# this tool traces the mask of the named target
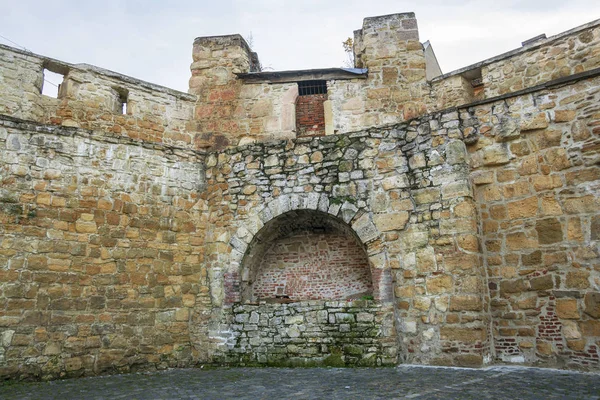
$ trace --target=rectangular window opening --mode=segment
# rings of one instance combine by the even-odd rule
[[[471,72],[470,80],[471,82],[472,87],[475,88],[482,87],[483,85],[482,70],[481,68],[477,68],[477,69]]]
[[[319,94],[327,94],[327,88],[326,81],[322,80],[312,80],[308,81],[302,81],[298,82],[299,96],[303,96]]]
[[[128,111],[128,98],[129,94],[128,90],[123,88],[117,87],[114,88],[117,96],[116,102],[115,113],[126,115]]]
[[[41,94],[50,97],[55,98],[59,98],[60,88],[63,83],[65,75],[60,73],[54,72],[44,67],[43,74],[43,80],[41,90]]]

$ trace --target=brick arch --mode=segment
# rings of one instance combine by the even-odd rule
[[[360,244],[364,247],[370,267],[373,285],[373,296],[382,303],[390,303],[393,299],[391,276],[387,253],[382,239],[382,235],[373,222],[371,213],[356,207],[352,202],[346,201],[342,202],[323,194],[309,193],[301,194],[282,195],[266,203],[262,208],[258,209],[244,221],[231,238],[229,243],[232,249],[228,271],[224,276],[225,280],[224,285],[226,303],[233,303],[241,301],[241,282],[248,277],[242,276],[249,271],[244,270],[244,258],[252,243],[263,228],[278,217],[284,214],[296,211],[312,211],[320,213],[346,226]]]

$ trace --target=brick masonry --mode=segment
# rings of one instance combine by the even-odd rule
[[[357,298],[372,294],[372,286],[369,266],[367,257],[364,251],[354,238],[339,234],[314,234],[310,232],[303,232],[274,242],[263,258],[253,288],[253,297],[259,299],[274,299],[277,295],[288,297],[293,300],[310,300],[343,299],[353,296]]]
[[[312,95],[306,95],[298,96],[296,103],[296,130],[297,136],[316,136],[325,134],[324,102],[328,99],[326,94],[314,94]]]

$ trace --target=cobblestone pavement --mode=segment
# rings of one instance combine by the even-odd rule
[[[203,399],[425,399],[600,399],[600,375],[534,368],[494,367],[483,369],[467,369],[402,366],[395,368],[371,369],[286,369],[268,368],[260,369],[242,368],[220,369],[182,369],[157,372],[73,379],[49,382],[0,384],[0,399],[6,400],[47,399]]]

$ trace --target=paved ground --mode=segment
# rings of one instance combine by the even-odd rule
[[[600,399],[600,375],[530,368],[495,367],[483,369],[458,369],[427,367],[403,366],[396,368],[374,369],[258,369],[240,368],[207,370],[199,369],[185,369],[156,372],[65,380],[51,382],[0,384],[0,400],[50,399],[98,399],[267,399],[271,400],[288,399],[530,399]]]

